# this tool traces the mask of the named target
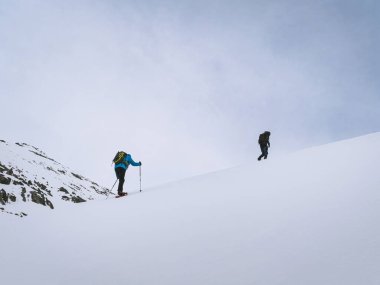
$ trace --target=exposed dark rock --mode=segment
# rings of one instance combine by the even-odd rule
[[[55,171],[52,167],[48,166],[46,169],[55,173],[57,174],[59,173]]]
[[[16,196],[13,194],[9,194],[8,196],[10,201],[12,202],[16,202]]]
[[[53,204],[50,200],[46,199],[46,203],[51,209],[55,209],[54,208]]]
[[[23,183],[19,181],[13,180],[13,184],[16,185],[25,185]]]
[[[0,184],[10,185],[9,184],[11,183],[11,179],[4,176],[5,175],[0,174]]]
[[[78,186],[74,184],[70,184],[71,186],[69,187],[75,191],[77,190],[78,191],[82,189]]]
[[[59,173],[60,171],[60,173],[65,175],[66,173],[66,171],[62,170],[58,170]]]
[[[28,146],[33,148],[37,151],[41,151],[36,147],[25,143],[23,143],[24,146]]]
[[[3,140],[0,140],[0,142],[5,143],[7,142]]]
[[[13,169],[11,168],[12,169],[8,169],[6,173],[6,174],[11,175],[15,174],[13,173]]]
[[[78,196],[72,196],[71,200],[73,201],[71,202],[78,203],[86,202],[87,201],[82,198]]]
[[[1,189],[0,192],[0,204],[5,205],[8,201],[8,197],[7,192],[3,189]]]
[[[41,194],[36,191],[31,191],[30,194],[31,194],[31,198],[34,203],[40,204],[46,206],[46,204],[45,197]]]
[[[51,158],[50,158],[43,154],[35,151],[29,150],[31,152],[39,156],[54,162],[57,162]]]
[[[7,193],[4,189],[1,189],[0,192],[0,204],[5,205],[6,203],[15,202],[16,202],[16,196],[14,194],[10,193],[11,194]]]
[[[27,216],[27,214],[23,212],[17,213],[7,211],[3,208],[0,208],[0,210],[4,213],[17,216],[23,218],[21,217]]]
[[[9,170],[6,166],[1,163],[0,164],[0,172],[4,172]]]
[[[26,144],[22,144],[17,142],[18,143],[14,143],[17,145],[21,147],[22,147]]]
[[[18,213],[14,213],[6,211],[3,212],[14,215],[19,217],[22,218],[25,216],[27,216],[27,214],[23,212]]]
[[[30,180],[29,179],[27,183],[29,187],[30,186],[33,185],[32,181]]]
[[[13,174],[12,176],[15,178],[19,179],[20,180],[21,179],[20,176],[14,173]],[[18,170],[17,169],[17,171],[18,171]]]
[[[26,203],[26,195],[25,197],[26,192],[26,188],[24,187],[20,188],[22,189],[21,195],[24,203],[25,201]]]
[[[33,185],[29,187],[38,192],[40,192],[40,189],[37,187]]]
[[[54,209],[52,202],[47,199],[44,195],[43,193],[35,191],[31,191],[30,194],[31,194],[31,198],[34,203],[40,204],[44,206],[48,206],[52,209]]]
[[[69,193],[64,187],[60,187],[58,191],[63,192],[67,194],[69,194]]]
[[[21,176],[23,177],[18,177],[18,180],[21,180],[16,183],[23,183],[21,184],[15,184],[15,181],[14,184],[17,185],[28,185],[28,182],[25,178],[25,176]]]
[[[35,181],[34,180],[35,185],[36,185],[42,190],[46,190],[47,189],[46,185],[43,184],[39,182]]]
[[[83,177],[79,175],[72,172],[71,174],[75,177],[81,180],[83,180]]]
[[[95,190],[97,194],[106,194],[110,191],[108,189],[104,188],[102,188],[98,189],[92,186],[90,187]]]
[[[70,197],[66,196],[62,196],[61,198],[62,200],[69,201],[70,199]]]

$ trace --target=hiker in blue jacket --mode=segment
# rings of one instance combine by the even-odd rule
[[[140,162],[136,162],[132,159],[131,155],[124,152],[118,152],[114,160],[115,164],[115,170],[116,176],[119,181],[118,190],[118,195],[121,196],[127,195],[127,192],[123,192],[123,186],[125,179],[125,175],[127,168],[128,170],[129,165],[136,166],[141,166],[142,164],[140,160]]]

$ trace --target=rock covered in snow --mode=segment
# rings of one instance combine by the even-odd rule
[[[0,210],[4,213],[9,213],[21,216],[25,216],[30,209],[31,203],[51,209],[53,209],[61,203],[79,203],[104,197],[107,193],[107,189],[71,170],[48,156],[41,150],[25,143],[10,143],[0,139]]]

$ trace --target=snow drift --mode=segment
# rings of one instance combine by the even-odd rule
[[[36,213],[25,219],[17,219],[11,216],[0,215],[2,253],[0,268],[2,284],[165,284],[198,284],[323,285],[380,284],[380,193],[380,149],[380,132],[370,135],[304,150],[281,158],[270,157],[267,161],[258,162],[254,160],[248,165],[172,183],[136,193],[124,198],[93,201],[76,205],[71,204],[51,212]]]

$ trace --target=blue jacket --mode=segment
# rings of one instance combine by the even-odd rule
[[[133,160],[130,154],[127,154],[125,158],[124,159],[123,163],[120,163],[115,165],[115,169],[120,167],[125,169],[129,168],[128,167],[130,163],[132,166],[139,166],[141,165],[140,162],[137,162],[133,161]]]

